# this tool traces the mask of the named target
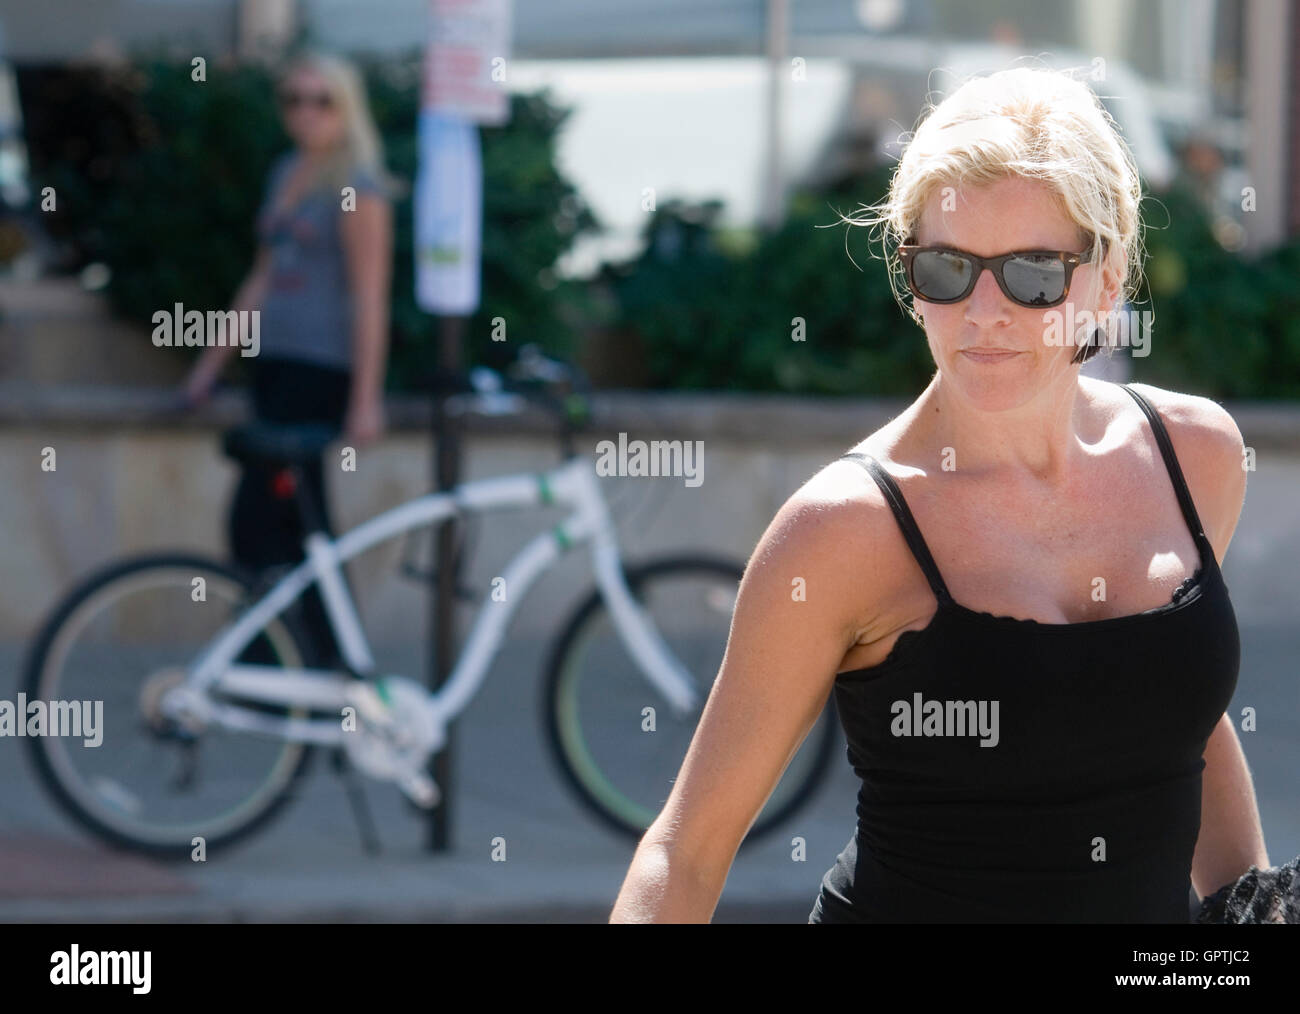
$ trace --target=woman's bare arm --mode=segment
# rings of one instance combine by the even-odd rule
[[[188,374],[184,386],[185,397],[193,404],[205,399],[225,365],[238,349],[238,344],[207,346],[200,354]],[[264,298],[270,274],[270,251],[265,245],[260,245],[249,273],[239,287],[232,301],[230,309],[236,311],[246,310],[255,311],[259,309]]]
[[[1201,827],[1194,854],[1191,873],[1193,886],[1199,896],[1203,898],[1240,877],[1253,865],[1263,869],[1270,865],[1266,850],[1251,776],[1230,715],[1224,714],[1207,743],[1202,781],[1202,804]]]
[[[860,630],[859,617],[871,611],[873,581],[868,578],[872,535],[882,523],[893,523],[886,506],[865,500],[860,477],[843,464],[825,468],[783,506],[757,545],[742,580],[723,662],[681,769],[662,812],[643,836],[612,912],[609,922],[709,922],[741,842],[824,707],[838,666]]]
[[[1265,869],[1269,864],[1252,779],[1232,718],[1225,712],[1210,735],[1203,756],[1201,826],[1191,869],[1192,886],[1202,898],[1243,875],[1252,864]],[[1244,439],[1228,412],[1209,399],[1186,396],[1142,385],[1142,392],[1150,395],[1164,419],[1206,534],[1221,564],[1237,525],[1244,502],[1247,474],[1243,466]]]
[[[346,258],[353,309],[353,367],[346,426],[349,437],[362,443],[377,439],[383,427],[382,407],[389,334],[389,310],[392,252],[392,210],[388,201],[375,195],[364,195],[358,198],[355,209],[343,212],[341,235]]]

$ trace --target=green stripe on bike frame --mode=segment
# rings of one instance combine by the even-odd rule
[[[564,530],[562,526],[558,525],[553,529],[553,533],[561,550],[566,550],[572,547],[572,542]]]
[[[540,473],[536,476],[539,484],[539,493],[542,504],[550,504],[554,502],[553,494],[550,488],[545,474]]]

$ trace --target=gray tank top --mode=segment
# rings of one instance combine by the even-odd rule
[[[260,356],[292,359],[349,370],[352,362],[352,304],[346,261],[341,238],[342,194],[315,189],[303,195],[288,212],[274,210],[277,197],[297,158],[296,152],[281,156],[272,167],[257,224],[258,237],[270,250],[272,272],[260,310]],[[377,181],[368,173],[359,170],[350,181],[358,198],[367,193],[382,193]]]

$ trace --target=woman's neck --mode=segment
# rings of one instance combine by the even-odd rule
[[[922,444],[956,459],[953,466],[962,470],[1011,470],[1024,472],[1047,484],[1065,483],[1078,468],[1087,422],[1082,416],[1089,411],[1090,399],[1081,392],[1078,378],[1071,371],[1018,406],[998,411],[987,410],[965,397],[951,385],[945,385],[938,372],[917,403],[918,434]]]

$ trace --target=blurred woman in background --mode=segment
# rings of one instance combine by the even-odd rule
[[[260,311],[261,353],[251,360],[253,412],[258,421],[278,423],[323,423],[340,428],[347,443],[356,448],[376,440],[384,430],[383,391],[387,356],[392,246],[391,184],[383,167],[381,141],[369,111],[361,77],[353,66],[337,57],[313,53],[295,58],[279,78],[278,95],[284,126],[295,147],[272,164],[257,227],[259,245],[251,270],[234,297],[232,309]],[[229,512],[229,537],[235,562],[254,570],[301,560],[303,531],[293,500],[274,495],[275,469],[246,465]],[[183,384],[187,404],[202,404],[237,345],[205,348]],[[316,590],[304,596],[305,619],[316,642],[328,656],[336,650]],[[304,481],[329,524],[321,459],[304,468]]]

